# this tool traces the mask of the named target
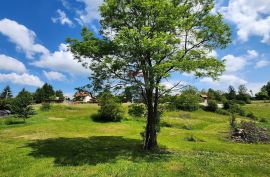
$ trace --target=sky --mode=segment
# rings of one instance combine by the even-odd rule
[[[55,89],[60,89],[64,91],[65,95],[70,96],[75,92],[74,88],[83,86],[89,83],[88,78],[91,72],[84,68],[73,59],[73,55],[67,50],[67,45],[65,41],[67,37],[80,38],[80,33],[82,26],[87,26],[98,36],[100,16],[98,9],[99,5],[102,4],[102,0],[5,0],[0,1],[0,91],[9,84],[15,96],[23,87],[32,92],[45,83],[51,83]],[[224,21],[230,25],[232,30],[232,42],[227,48],[222,50],[218,49],[210,53],[220,59],[225,59],[226,70],[218,81],[214,81],[210,78],[196,78],[191,74],[186,73],[178,74],[173,74],[171,78],[163,81],[163,84],[169,87],[175,83],[181,81],[186,84],[190,84],[195,86],[199,89],[205,89],[212,88],[225,91],[229,85],[237,87],[241,84],[245,84],[247,88],[255,93],[268,81],[270,81],[270,0],[216,0],[216,5],[212,13],[221,13],[224,17]]]

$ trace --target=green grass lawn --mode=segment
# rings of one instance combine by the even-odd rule
[[[229,117],[207,112],[200,110],[192,113],[180,111],[176,112],[166,112],[161,123],[162,127],[158,137],[159,144],[162,150],[154,153],[144,152],[141,149],[142,140],[139,134],[144,129],[145,121],[132,119],[126,115],[127,119],[116,123],[98,123],[91,120],[90,115],[97,112],[99,106],[86,104],[70,106],[56,105],[48,112],[37,111],[36,115],[29,119],[23,124],[5,125],[0,119],[0,177],[10,177],[23,176],[27,177],[36,176],[141,176],[186,176],[248,176],[252,177],[263,176],[270,176],[270,144],[243,144],[230,142],[228,138],[229,134]],[[270,127],[270,103],[255,103],[244,107],[258,115],[268,119],[268,123],[259,123],[266,127]],[[196,138],[197,142],[187,141],[191,137]]]

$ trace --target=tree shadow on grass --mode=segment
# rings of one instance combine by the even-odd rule
[[[127,160],[134,162],[140,162],[144,161],[148,162],[157,161],[166,161],[169,159],[170,153],[163,149],[158,150],[153,152],[146,152],[142,150],[141,142],[140,140],[124,138],[120,136],[93,136],[95,137],[83,138],[58,138],[42,140],[38,140],[27,145],[30,147],[34,150],[28,155],[38,158],[47,157],[51,157],[56,158],[54,162],[56,165],[67,166],[71,165],[74,166],[82,165],[84,164],[95,165],[99,163],[113,163],[120,159]]]

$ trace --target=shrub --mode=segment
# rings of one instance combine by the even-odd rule
[[[51,108],[51,104],[49,103],[42,103],[42,104],[40,108],[41,111],[49,111]]]
[[[182,94],[176,98],[175,103],[171,103],[174,104],[175,104],[176,108],[179,109],[187,111],[194,111],[199,109],[199,101],[200,99],[196,89],[192,87],[189,87],[182,91]]]
[[[134,117],[143,117],[145,115],[146,111],[145,106],[142,104],[131,104],[133,105],[129,105],[128,108],[128,114]]]
[[[124,112],[120,103],[119,104],[119,100],[109,92],[104,92],[99,98],[99,102],[100,108],[98,112],[99,113],[92,118],[97,121],[119,121],[123,118],[123,114]]]
[[[5,118],[4,123],[6,125],[20,124],[25,123],[21,121],[20,121],[16,118],[11,118],[13,117],[9,118]]]
[[[247,103],[245,101],[241,100],[235,100],[234,102],[237,104],[241,105],[245,105]]]
[[[239,105],[234,102],[236,101],[228,101],[224,103],[224,109],[227,110],[232,113],[237,113],[241,116],[246,116],[246,113],[244,109],[241,109],[243,108]]]
[[[223,107],[225,110],[229,110],[231,107],[232,104],[233,106],[233,102],[230,100],[223,102]]]
[[[230,120],[230,126],[233,130],[236,129],[237,125],[236,124],[236,118],[234,113],[231,113]]]
[[[28,118],[34,114],[34,110],[31,105],[33,101],[33,97],[32,97],[31,93],[30,93],[24,89],[18,94],[18,96],[14,99],[13,100],[11,106],[12,113],[14,113],[17,118],[22,118],[24,121]]]
[[[246,115],[245,109],[244,111],[240,106],[239,106],[237,111],[239,115],[245,117]]]
[[[217,114],[226,115],[230,115],[230,114],[227,110],[221,109],[217,109],[216,112]]]
[[[11,99],[0,99],[0,110],[11,110]]]
[[[266,118],[262,118],[261,117],[260,122],[265,123],[269,122],[268,121]]]
[[[208,111],[215,112],[217,111],[218,107],[217,102],[213,100],[209,100],[208,103],[208,104],[205,109]]]
[[[250,113],[247,113],[246,117],[250,118],[254,120],[257,120],[257,118],[252,112],[248,112]]]

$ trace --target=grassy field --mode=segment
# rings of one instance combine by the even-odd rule
[[[148,153],[141,150],[142,141],[139,134],[145,126],[145,120],[137,120],[127,117],[127,119],[117,123],[98,123],[91,120],[90,115],[96,113],[98,105],[76,105],[72,106],[54,105],[50,112],[40,112],[36,106],[37,114],[31,118],[24,124],[4,125],[4,119],[0,120],[0,177],[35,176],[156,176],[230,176],[242,176],[247,177],[270,176],[270,144],[243,144],[230,142],[228,138],[229,134],[229,117],[207,112],[200,110],[192,113],[184,112],[166,112],[161,123],[162,127],[157,139],[163,151],[152,153]],[[270,103],[255,103],[244,107],[257,115],[268,119],[268,123],[259,123],[263,126],[270,128]],[[198,141],[188,141],[193,138]]]

